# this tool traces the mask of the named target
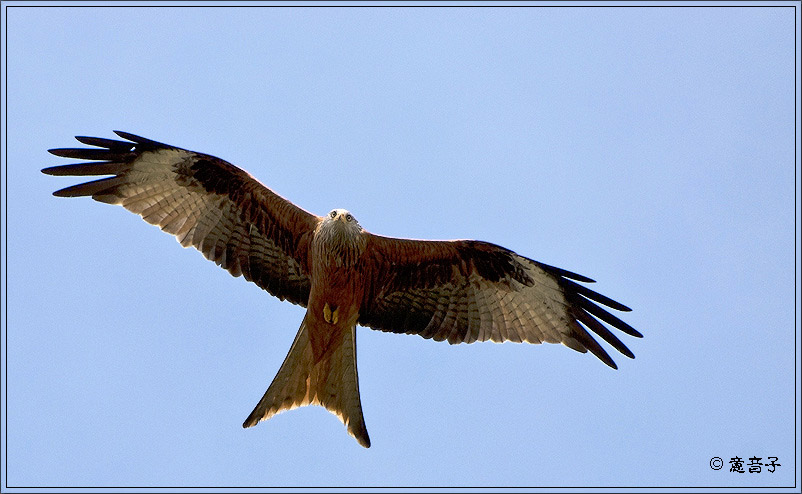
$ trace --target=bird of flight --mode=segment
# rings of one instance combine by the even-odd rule
[[[97,201],[120,205],[177,238],[183,247],[192,246],[233,275],[242,276],[278,298],[308,308],[293,343],[272,383],[242,426],[250,427],[283,411],[307,405],[321,405],[339,417],[349,432],[364,447],[371,446],[360,403],[356,359],[356,324],[387,332],[414,334],[451,344],[490,340],[496,342],[560,343],[582,353],[589,351],[610,367],[618,368],[588,329],[630,359],[635,356],[603,323],[637,338],[643,335],[599,305],[623,312],[631,309],[578,283],[593,283],[593,279],[523,257],[501,246],[474,240],[431,241],[384,237],[367,232],[347,210],[335,209],[321,217],[307,212],[271,191],[248,173],[220,158],[175,147],[123,132],[114,131],[122,140],[77,136],[78,141],[91,147],[50,149],[57,156],[90,161],[42,169],[48,175],[110,176],[55,191],[57,197],[90,196]]]

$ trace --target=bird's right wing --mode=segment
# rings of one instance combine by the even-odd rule
[[[124,141],[92,137],[76,137],[77,140],[95,148],[63,148],[49,150],[57,156],[87,160],[91,162],[45,168],[44,174],[81,176],[106,175],[112,176],[58,190],[54,195],[61,197],[90,196],[97,201],[120,205],[177,238],[183,247],[192,246],[235,276],[242,275],[273,295],[303,306],[307,305],[310,288],[308,257],[308,246],[319,219],[274,193],[246,172],[222,159],[168,145],[123,132],[116,132]]]

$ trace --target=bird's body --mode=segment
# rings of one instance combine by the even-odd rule
[[[308,308],[286,359],[266,392],[243,425],[247,428],[282,411],[316,403],[335,413],[361,445],[370,447],[360,401],[356,361],[356,325],[361,325],[384,331],[413,334],[451,343],[493,340],[538,343],[561,343],[580,352],[590,351],[612,368],[616,364],[584,328],[588,328],[626,356],[635,357],[599,320],[635,337],[641,334],[596,303],[627,312],[628,308],[575,282],[593,282],[589,278],[532,260],[497,245],[473,240],[433,241],[390,238],[372,234],[363,229],[351,213],[339,208],[322,217],[306,212],[271,191],[242,170],[218,158],[178,148],[118,131],[125,141],[86,137],[76,139],[99,149],[53,149],[51,154],[97,161],[43,169],[50,175],[112,175],[106,178],[56,191],[55,196],[91,196],[98,201],[121,205],[173,235],[184,247],[193,246],[235,276],[241,275],[276,296]]]
[[[312,349],[316,361],[325,358],[356,322],[359,315],[359,308],[364,292],[364,274],[360,260],[364,253],[366,240],[361,229],[351,214],[343,210],[334,210],[320,221],[311,243],[311,287],[307,310],[307,324],[309,328]]]

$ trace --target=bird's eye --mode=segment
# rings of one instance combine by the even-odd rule
[[[336,211],[332,211],[331,210],[330,215],[332,219],[336,217]]]
[[[346,220],[350,222],[353,218],[351,214],[347,214],[346,216]]]

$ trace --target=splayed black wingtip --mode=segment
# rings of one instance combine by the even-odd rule
[[[635,357],[631,350],[622,342],[606,327],[590,315],[589,313],[582,309],[579,309],[573,312],[576,319],[625,356],[634,360]]]
[[[617,317],[611,314],[588,299],[583,297],[578,294],[574,294],[571,298],[573,303],[574,303],[592,315],[631,336],[641,338],[644,336],[628,324]]]

